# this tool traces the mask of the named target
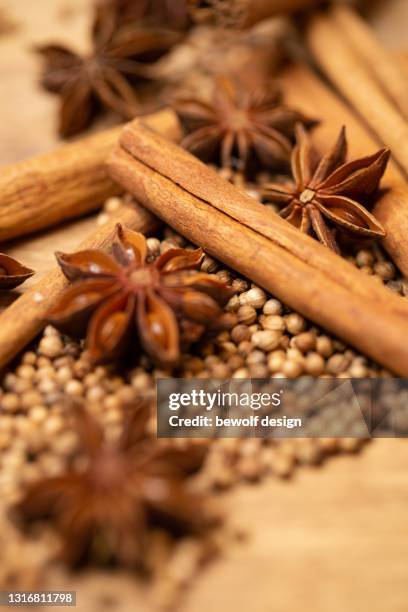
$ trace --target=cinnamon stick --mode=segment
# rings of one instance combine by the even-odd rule
[[[380,85],[394,102],[406,119],[408,119],[408,80],[403,68],[395,59],[393,54],[383,46],[370,25],[354,10],[346,6],[339,6],[332,9],[331,15],[360,59],[364,61],[367,71],[372,74]]]
[[[54,305],[59,294],[67,282],[61,271],[56,267],[55,271],[49,273],[23,294],[10,306],[0,314],[0,368],[4,367],[12,359],[43,329],[47,314]],[[109,221],[93,233],[80,245],[79,249],[104,248],[110,247],[115,234],[116,223],[120,223],[140,232],[149,232],[157,228],[157,220],[144,209],[136,205],[132,206],[128,205],[121,208],[116,215],[114,221]]]
[[[222,26],[241,28],[248,28],[263,20],[279,15],[292,13],[316,7],[317,5],[322,3],[322,0],[214,0],[213,4],[216,21]]]
[[[242,193],[192,156],[171,143],[167,143],[139,122],[135,122],[125,128],[121,140],[122,146],[113,153],[108,164],[112,177],[135,196],[145,206],[193,242],[201,246],[208,252],[274,294],[284,302],[399,374],[408,374],[408,351],[401,342],[402,332],[408,331],[407,306],[404,301],[359,272],[346,262],[294,228],[251,198]]]
[[[50,153],[0,169],[0,242],[37,231],[69,219],[75,218],[99,208],[105,199],[122,191],[108,176],[105,167],[106,158],[116,143],[121,130],[120,126],[63,146]],[[148,124],[171,139],[177,139],[180,134],[178,120],[171,111],[166,110],[144,117]]]
[[[337,19],[335,9],[325,13],[319,14],[312,19],[306,33],[306,40],[314,58],[322,70],[351,104],[382,142],[390,146],[394,158],[408,176],[408,123],[388,95],[384,86],[379,83],[368,68],[362,51],[356,49],[357,37],[353,37],[353,43],[348,39],[347,31]],[[363,40],[360,45],[364,46]]]
[[[319,78],[307,67],[303,65],[296,65],[291,67],[283,74],[281,79],[286,99],[289,104],[296,104],[300,111],[312,115],[318,107],[321,123],[313,132],[313,138],[317,146],[324,152],[335,140],[342,125],[347,125],[350,159],[366,156],[378,148],[378,144],[372,134],[345,103]],[[408,232],[408,186],[395,163],[390,163],[384,176],[383,183],[384,193],[374,208],[373,212],[385,228],[387,233],[382,243],[396,264],[404,274],[408,275],[408,243],[406,239]]]
[[[216,173],[185,150],[154,133],[142,121],[137,120],[124,126],[119,142],[131,155],[195,196],[207,202],[244,225],[248,226],[291,253],[299,259],[306,262],[345,287],[366,297],[372,298],[400,311],[402,304],[401,300],[389,290],[384,291],[375,281],[364,276],[351,264],[297,229],[253,199],[220,177]],[[408,313],[408,305],[404,305],[404,309]]]

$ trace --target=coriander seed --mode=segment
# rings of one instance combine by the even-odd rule
[[[261,350],[253,350],[248,356],[246,362],[249,365],[254,365],[264,363],[266,359],[266,357],[265,353]]]
[[[123,203],[121,198],[115,196],[107,199],[104,205],[104,208],[106,212],[112,214],[112,213],[116,213],[121,207]]]
[[[345,356],[345,355],[341,353],[337,353],[332,355],[327,362],[326,366],[328,374],[338,375],[341,373],[346,371],[350,364],[350,359]]]
[[[267,330],[283,332],[286,330],[286,324],[284,318],[278,315],[271,315],[267,316],[263,315],[263,318],[260,318],[261,324],[263,329]]]
[[[39,344],[39,352],[46,357],[53,358],[57,357],[62,354],[63,349],[63,345],[62,341],[60,337],[56,335],[50,335],[48,336],[44,336],[41,340]]]
[[[302,364],[297,361],[286,360],[283,364],[282,367],[282,373],[288,378],[295,378],[299,376],[303,373],[303,368]]]
[[[239,343],[245,340],[249,340],[251,336],[250,330],[249,330],[248,326],[247,326],[243,324],[238,324],[238,325],[234,327],[231,331],[231,337],[234,342],[238,345],[239,345]]]
[[[296,313],[292,313],[285,317],[286,327],[289,333],[293,335],[297,335],[304,331],[306,324],[304,318],[300,315]]]
[[[268,300],[267,300],[263,307],[263,313],[268,316],[269,315],[280,315],[282,311],[282,305],[278,300],[274,299],[270,299]]]
[[[218,268],[218,265],[216,261],[207,255],[206,254],[201,265],[201,270],[206,273],[211,274],[216,272]]]
[[[371,267],[374,263],[374,257],[370,250],[361,250],[357,253],[356,258],[356,263],[358,267]]]
[[[311,332],[303,332],[293,338],[293,345],[303,353],[306,353],[315,349],[316,345],[316,335]]]
[[[253,334],[251,340],[254,345],[265,351],[271,351],[275,349],[279,346],[281,338],[281,333],[277,331],[272,331],[266,330],[264,331],[258,331]]]
[[[239,297],[239,301],[241,306],[247,305],[251,306],[256,309],[262,308],[266,302],[266,294],[261,288],[255,287],[247,291],[248,292],[241,293]]]
[[[232,373],[232,378],[248,378],[250,377],[250,373],[248,369],[246,368],[241,368]]]
[[[316,349],[318,353],[322,356],[326,358],[330,357],[332,354],[334,349],[332,341],[329,337],[325,336],[318,336],[316,340]]]
[[[286,360],[286,355],[285,351],[278,350],[272,352],[268,357],[268,365],[269,369],[272,373],[276,373],[282,371],[282,367]]]
[[[396,273],[395,266],[390,262],[383,261],[385,262],[379,262],[374,265],[374,273],[378,276],[385,281],[390,281],[394,278]]]
[[[239,307],[237,311],[237,315],[239,323],[242,323],[248,325],[252,324],[256,321],[257,315],[255,308],[250,305],[246,304]]]
[[[72,396],[80,396],[82,395],[84,391],[84,387],[82,383],[78,380],[73,379],[66,383],[66,384],[64,388],[65,393]]]
[[[240,294],[246,291],[248,291],[249,287],[249,282],[244,279],[238,278],[233,280],[231,285],[233,290]]]
[[[229,300],[225,308],[229,312],[235,312],[239,309],[240,305],[240,303],[238,295],[233,295]]]
[[[325,366],[325,362],[323,358],[319,353],[315,352],[310,352],[312,353],[307,354],[304,361],[304,367],[307,374],[317,377],[323,374]]]

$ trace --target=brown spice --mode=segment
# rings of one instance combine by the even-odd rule
[[[337,256],[300,233],[283,220],[265,212],[263,206],[243,194],[181,148],[165,141],[144,127],[139,120],[124,128],[121,140],[121,146],[110,160],[110,172],[148,207],[181,231],[191,240],[200,243],[235,269],[248,276],[259,286],[271,291],[304,314],[356,346],[376,360],[387,360],[386,366],[402,371],[403,357],[396,359],[396,353],[404,350],[398,338],[406,322],[401,312],[406,306],[379,285],[367,278]],[[362,326],[368,326],[368,317],[378,318],[381,308],[381,324],[372,322],[367,333],[362,333]],[[393,343],[392,351],[384,351],[384,343]],[[212,232],[202,230],[210,225]],[[383,332],[387,320],[388,333]],[[300,281],[307,276],[308,284]],[[355,314],[363,311],[361,319]],[[228,251],[222,247],[228,243]]]
[[[197,341],[206,328],[222,328],[223,324],[230,324],[231,318],[222,315],[221,305],[226,303],[232,291],[215,277],[194,271],[200,266],[203,255],[202,249],[194,251],[172,248],[168,250],[152,263],[147,263],[147,244],[143,235],[118,226],[112,257],[101,251],[84,251],[71,255],[57,254],[57,259],[68,280],[76,282],[63,292],[59,301],[49,315],[49,319],[58,327],[69,334],[82,334],[87,322],[87,344],[92,362],[109,361],[121,355],[128,346],[135,319],[140,341],[146,352],[157,362],[167,366],[174,366],[180,359],[180,342]]]
[[[352,151],[354,157],[359,157],[378,146],[378,142],[339,96],[306,66],[298,64],[291,67],[283,76],[285,94],[288,100],[300,105],[305,112],[312,112],[318,105],[322,122],[314,133],[314,142],[323,150],[327,146],[327,142],[335,138],[339,124],[347,125],[353,133]],[[322,15],[313,20],[313,35],[309,39],[320,46],[319,54],[321,63],[333,62],[333,70],[328,70],[329,75],[336,83],[341,91],[346,81],[352,80],[346,85],[352,96],[356,95],[366,98],[365,104],[359,104],[359,113],[363,107],[365,118],[374,111],[375,115],[372,125],[374,131],[380,126],[383,131],[383,143],[391,146],[394,155],[401,146],[407,148],[408,138],[401,137],[401,133],[407,128],[401,125],[401,117],[397,120],[401,128],[396,128],[396,123],[392,121],[392,127],[388,127],[389,112],[382,108],[382,103],[373,103],[373,96],[366,86],[361,86],[366,77],[359,70],[354,58],[344,66],[343,50],[336,46],[341,28],[331,26],[329,32],[317,31],[326,17]],[[408,200],[406,181],[395,164],[390,163],[384,176],[384,184],[386,191],[377,202],[373,211],[376,217],[384,227],[387,234],[382,242],[395,264],[406,274],[408,273],[408,248],[405,243],[407,214],[405,204]],[[335,41],[337,52],[327,53],[328,44],[332,50]],[[398,132],[397,142],[390,142]]]
[[[37,51],[44,59],[45,63],[42,78],[42,84],[45,89],[60,96],[61,102],[59,121],[59,134],[64,137],[70,137],[86,129],[91,123],[101,108],[113,110],[129,120],[140,111],[140,104],[134,88],[134,80],[147,75],[142,65],[146,57],[156,59],[178,41],[179,37],[173,32],[135,27],[126,30],[118,28],[117,20],[109,7],[101,5],[100,10],[96,11],[92,31],[93,52],[87,57],[83,57],[66,47],[56,44],[46,44],[38,47]]]
[[[34,271],[24,266],[10,256],[0,253],[0,291],[13,289],[23,283],[34,274]]]
[[[184,530],[204,529],[207,524],[202,497],[189,493],[184,483],[186,476],[197,470],[204,458],[204,448],[196,446],[185,451],[158,445],[156,441],[147,439],[145,430],[150,409],[138,407],[132,415],[121,439],[115,444],[104,442],[102,429],[89,414],[81,410],[79,414],[78,428],[88,463],[86,468],[43,480],[31,486],[16,508],[17,513],[28,523],[49,515],[64,539],[64,557],[69,564],[75,565],[89,557],[102,562],[114,557],[125,564],[142,564],[148,525],[154,519],[169,520]],[[61,448],[61,437],[57,444],[58,451],[65,455],[67,447]],[[98,548],[103,538],[106,547]],[[111,504],[113,490],[115,503]]]
[[[313,235],[326,246],[339,253],[339,249],[332,226],[343,232],[362,238],[380,238],[385,236],[385,232],[380,223],[358,200],[370,198],[378,191],[380,181],[386,169],[390,154],[389,149],[382,149],[372,156],[346,163],[347,143],[344,127],[337,141],[331,150],[317,162],[318,157],[303,126],[297,126],[297,142],[292,155],[292,173],[295,184],[286,186],[274,183],[264,185],[263,194],[273,202],[284,206],[280,213],[282,217],[305,233]]]
[[[175,102],[174,108],[187,133],[180,144],[192,153],[207,161],[215,158],[225,168],[236,166],[241,170],[247,169],[250,162],[255,160],[269,167],[286,165],[289,161],[295,124],[301,122],[310,127],[314,122],[283,104],[279,93],[272,89],[254,92],[239,89],[234,81],[225,77],[219,77],[214,87],[213,98],[210,104],[202,100],[192,98],[180,99]]]

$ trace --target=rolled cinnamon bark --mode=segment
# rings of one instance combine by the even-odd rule
[[[258,232],[295,256],[352,291],[373,299],[401,312],[401,307],[408,315],[408,305],[389,290],[379,286],[376,282],[364,275],[352,265],[278,216],[222,178],[206,165],[180,147],[155,133],[141,121],[137,120],[124,126],[120,140],[122,147],[134,157],[200,199],[209,203],[232,218]],[[113,168],[114,178],[116,178],[114,166]]]
[[[369,67],[363,53],[356,46],[356,36],[349,40],[348,29],[336,16],[336,9],[316,15],[312,18],[306,33],[306,40],[312,55],[323,72],[355,109],[370,128],[382,142],[391,148],[393,156],[408,177],[408,123],[387,92],[386,84],[379,81],[380,73],[377,68]],[[403,86],[405,79],[401,83],[397,82],[395,86]],[[375,57],[371,61],[375,66]],[[363,46],[365,41],[360,41]]]
[[[0,368],[2,368],[22,350],[41,331],[45,324],[47,314],[56,302],[60,292],[68,282],[57,266],[55,271],[49,273],[36,284],[19,297],[15,302],[0,314]],[[140,232],[150,232],[157,227],[158,221],[146,210],[136,205],[123,206],[116,215],[114,220],[105,224],[91,235],[80,245],[79,249],[106,248],[111,246],[115,233],[116,223],[120,223]]]
[[[121,139],[122,147],[117,149],[109,161],[110,173],[124,188],[134,194],[140,202],[186,237],[226,264],[265,288],[287,304],[400,375],[408,374],[408,349],[401,342],[402,333],[408,332],[407,304],[387,289],[378,285],[339,257],[300,232],[222,179],[217,174],[184,151],[164,141],[138,123],[125,128]]]
[[[332,9],[330,14],[360,59],[364,62],[367,69],[373,76],[397,106],[402,114],[408,119],[408,79],[400,63],[395,61],[393,54],[383,46],[370,25],[352,8],[345,6],[339,6]]]
[[[122,126],[65,145],[50,153],[0,169],[0,242],[37,231],[76,217],[100,208],[106,198],[121,192],[121,188],[108,177],[105,166],[106,159],[116,143],[122,128]],[[171,111],[165,110],[144,118],[150,126],[170,139],[177,140],[181,134],[177,118]]]

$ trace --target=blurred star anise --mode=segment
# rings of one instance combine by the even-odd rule
[[[174,108],[187,133],[181,144],[192,153],[207,161],[215,160],[221,162],[222,166],[229,168],[234,167],[241,170],[246,168],[251,159],[255,159],[262,164],[268,167],[288,165],[292,149],[292,142],[296,123],[301,122],[310,127],[315,123],[296,111],[284,105],[279,91],[271,89],[249,91],[244,88],[240,89],[232,80],[226,77],[219,77],[216,81],[211,104],[195,98],[181,98],[175,101]]]
[[[136,333],[144,350],[155,362],[165,366],[176,366],[180,356],[181,331],[185,329],[195,340],[207,329],[218,329],[231,324],[230,315],[224,315],[221,306],[225,304],[234,292],[216,277],[197,271],[203,258],[203,251],[199,249],[192,251],[179,248],[170,249],[152,263],[146,263],[147,245],[144,236],[118,225],[116,238],[113,248],[113,257],[99,250],[88,250],[69,255],[57,253],[57,259],[66,277],[71,281],[77,281],[62,293],[58,303],[49,314],[50,322],[69,335],[83,335],[87,328],[87,347],[93,360],[98,362],[117,359],[131,345],[132,333]]]
[[[154,61],[180,39],[177,33],[161,29],[150,29],[140,26],[124,29],[119,29],[114,12],[107,7],[101,7],[95,14],[92,35],[93,51],[87,56],[82,56],[66,47],[58,44],[49,44],[38,47],[37,51],[43,56],[45,63],[42,78],[44,88],[61,96],[61,103],[59,121],[59,134],[64,137],[72,136],[87,128],[102,109],[113,110],[126,119],[132,119],[140,110],[140,104],[134,88],[134,80],[146,76],[146,62]]]
[[[119,24],[133,24],[140,22],[153,26],[160,26],[177,30],[186,30],[194,23],[200,23],[210,21],[214,13],[214,0],[98,0],[96,3],[96,8],[109,6],[111,10],[115,11],[117,18]]]
[[[168,444],[162,444],[146,435],[146,424],[149,417],[149,409],[146,404],[130,411],[121,436],[117,442],[107,442],[102,429],[91,415],[82,408],[77,407],[77,425],[83,457],[82,467],[77,467],[60,476],[46,478],[30,486],[23,499],[16,508],[17,514],[27,524],[46,518],[50,518],[63,540],[63,559],[73,567],[90,559],[100,562],[116,561],[128,565],[142,565],[150,527],[159,525],[175,533],[200,532],[208,527],[210,518],[202,497],[189,491],[186,479],[200,468],[205,456],[204,446],[192,445],[182,450]]]
[[[0,290],[6,290],[13,289],[23,283],[34,274],[34,271],[24,266],[10,256],[0,253]]]
[[[347,153],[347,144],[345,128],[341,130],[339,137],[333,148],[321,158],[312,145],[308,135],[302,126],[298,124],[297,129],[297,143],[292,154],[292,172],[295,183],[287,185],[270,183],[264,186],[263,193],[268,201],[283,205],[280,215],[303,232],[314,236],[326,246],[338,252],[338,246],[332,226],[343,232],[362,238],[380,238],[385,236],[385,231],[379,222],[364,206],[377,191],[389,159],[390,151],[384,148],[372,155],[346,163]]]
[[[99,0],[96,4],[96,10],[104,9],[108,7],[116,13],[118,24],[134,24],[141,21],[146,24],[156,26],[164,26],[170,29],[186,29],[190,23],[190,19],[189,6],[194,3],[190,0]]]

